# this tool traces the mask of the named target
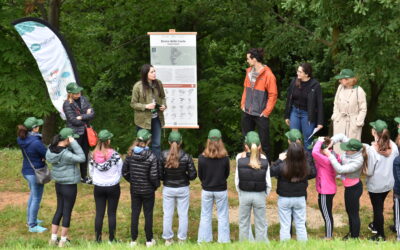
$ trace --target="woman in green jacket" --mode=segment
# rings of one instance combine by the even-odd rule
[[[69,128],[63,128],[53,139],[46,154],[46,160],[52,164],[52,178],[55,182],[55,187],[57,198],[57,209],[52,221],[52,233],[50,241],[50,245],[58,245],[60,247],[64,247],[68,242],[68,229],[69,229],[72,210],[74,206],[77,194],[77,183],[80,183],[81,176],[78,164],[85,161],[85,155],[82,149],[74,138],[79,138],[79,135],[74,133],[73,129]],[[61,218],[63,219],[62,223],[61,240],[58,242],[57,234]]]
[[[161,129],[164,124],[164,118],[163,113],[166,108],[166,102],[165,93],[161,81],[156,78],[156,72],[153,66],[149,64],[144,64],[141,69],[141,81],[136,82],[133,88],[131,102],[131,106],[134,110],[134,122],[138,131],[143,128],[151,131],[152,137],[152,144],[151,148],[153,153],[160,159],[161,153]]]

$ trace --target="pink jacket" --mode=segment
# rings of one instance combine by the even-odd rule
[[[316,180],[316,188],[318,193],[323,194],[336,194],[336,183],[335,176],[336,178],[336,173],[333,167],[330,162],[329,158],[321,153],[321,148],[322,142],[318,140],[313,148],[312,155],[314,159],[315,165],[317,171]],[[337,156],[337,157],[339,161],[339,156]]]

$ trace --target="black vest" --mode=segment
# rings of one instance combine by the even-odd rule
[[[266,174],[268,167],[268,163],[267,159],[260,159],[261,166],[260,169],[253,169],[248,165],[250,160],[249,154],[244,158],[240,158],[238,161],[239,189],[244,191],[253,192],[257,192],[266,191],[267,184],[266,181]]]

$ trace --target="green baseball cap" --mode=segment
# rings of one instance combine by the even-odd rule
[[[386,122],[382,120],[379,120],[378,118],[378,120],[374,122],[370,122],[369,124],[378,132],[380,133],[381,132],[388,127]]]
[[[400,117],[397,117],[393,119],[396,121],[399,125],[400,123]]]
[[[99,140],[103,142],[105,142],[109,140],[113,137],[113,134],[106,129],[102,130],[101,130],[98,135]]]
[[[252,144],[256,144],[258,147],[260,144],[260,139],[258,133],[254,131],[249,131],[251,132],[248,132],[245,138],[245,142],[247,146],[251,147]]]
[[[311,143],[307,148],[307,149],[312,150],[318,140],[318,138],[314,138],[313,143],[312,141],[312,145]],[[323,143],[321,145],[321,149],[323,149],[327,148],[327,145]]]
[[[358,140],[353,138],[348,141],[349,142],[342,143],[340,144],[340,148],[344,151],[358,151],[363,147],[362,143]]]
[[[78,84],[74,82],[72,82],[68,84],[66,88],[67,92],[70,93],[76,94],[81,92],[83,89],[82,87],[78,86]]]
[[[338,76],[337,74],[335,77],[335,79],[340,80],[338,79],[351,78],[355,77],[355,76],[354,72],[350,69],[342,69]]]
[[[302,133],[297,129],[291,129],[291,130],[285,133],[286,137],[292,142],[296,142],[296,140],[302,140]]]
[[[61,139],[65,140],[66,139],[71,136],[71,137],[75,138],[79,138],[79,135],[74,133],[73,129],[69,128],[63,128],[59,133],[61,137]]]
[[[168,142],[177,142],[179,144],[180,142],[181,144],[182,138],[181,134],[177,131],[171,131],[171,133],[170,133],[168,138]]]
[[[43,125],[43,121],[42,119],[38,119],[34,117],[31,117],[27,118],[24,122],[24,126],[29,130],[30,130],[36,127]]]
[[[222,135],[220,131],[221,130],[215,129],[213,129],[209,131],[208,138],[209,139],[213,141],[217,141],[221,139]]]
[[[144,141],[144,142],[148,141],[151,137],[152,136],[150,132],[146,129],[140,129],[137,133],[137,139],[141,140],[139,141]]]

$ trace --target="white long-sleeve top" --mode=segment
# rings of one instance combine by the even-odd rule
[[[111,155],[105,159],[95,154],[91,158],[89,162],[89,174],[93,180],[93,184],[97,186],[113,186],[119,183],[121,178],[122,168],[123,162],[120,156],[116,151],[112,150],[106,155]]]
[[[238,165],[238,160],[243,157],[242,156],[243,153],[238,153],[236,157],[236,162],[235,179],[235,186],[238,193],[240,191],[239,186],[239,182]],[[272,186],[270,174],[270,167],[269,164],[266,173],[266,184],[267,182],[266,192],[267,196],[268,196],[272,188]],[[262,160],[263,159],[266,159],[265,155],[261,155]]]

